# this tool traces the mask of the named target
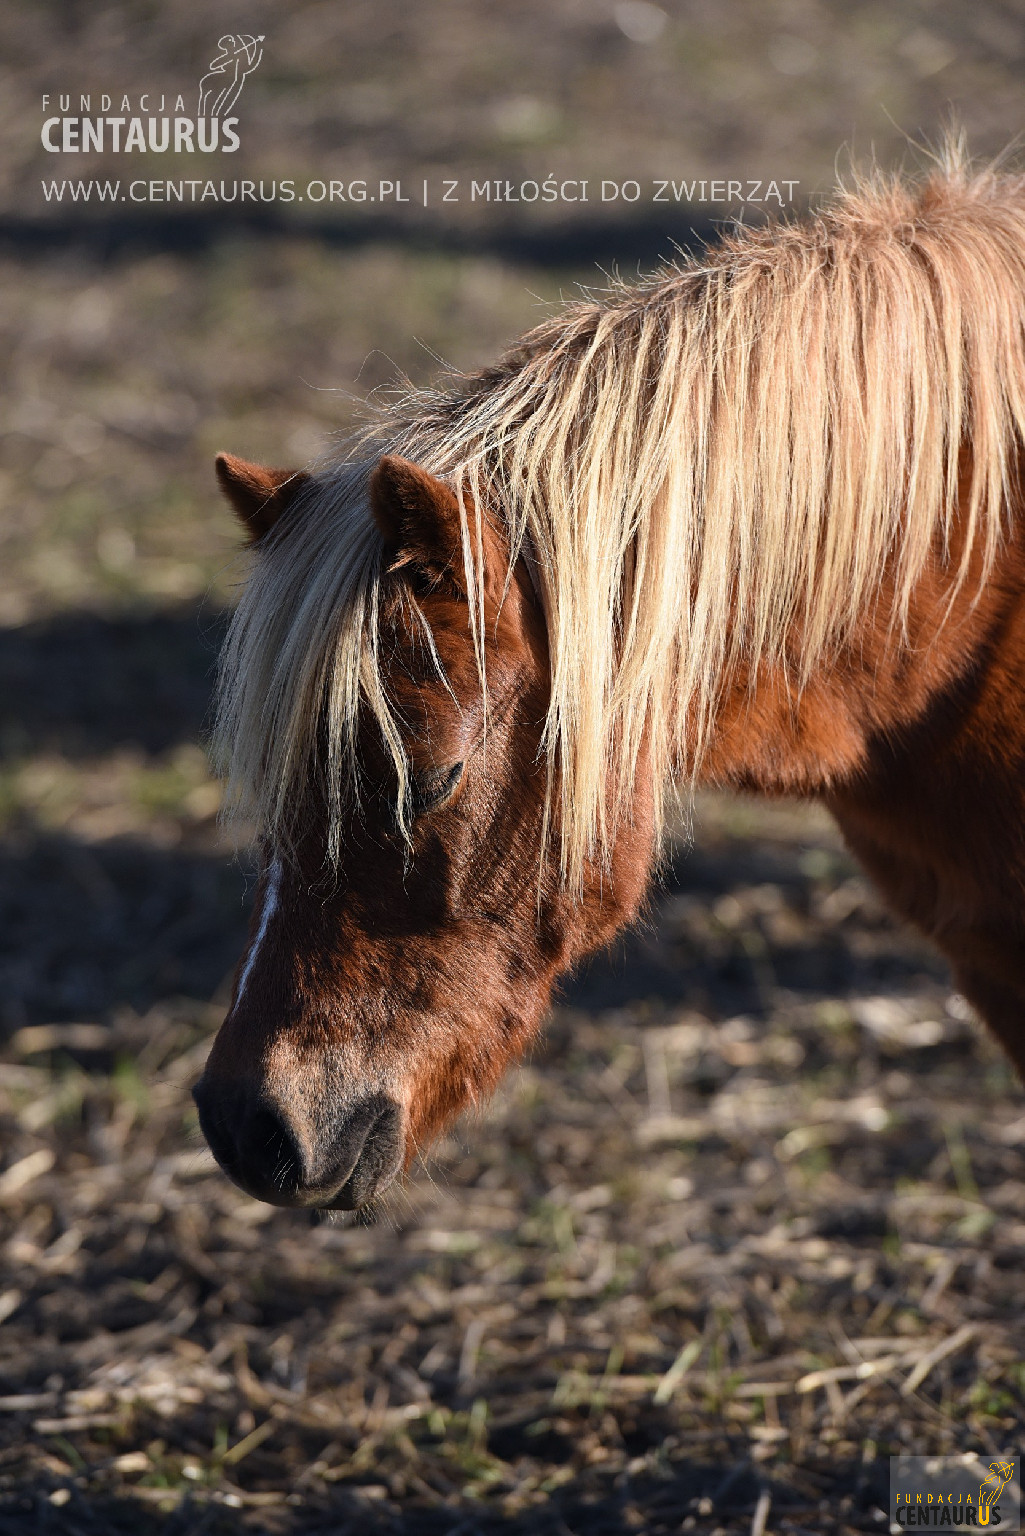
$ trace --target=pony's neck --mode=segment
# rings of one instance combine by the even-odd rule
[[[740,670],[724,696],[702,765],[701,782],[766,794],[827,796],[867,785],[877,770],[880,751],[899,757],[913,737],[918,741],[942,720],[945,740],[956,714],[968,718],[994,708],[992,666],[1005,661],[1003,648],[997,656],[996,642],[1025,621],[1025,529],[1019,523],[1007,540],[989,577],[983,582],[979,560],[974,561],[960,587],[954,590],[952,573],[957,567],[957,552],[932,560],[916,587],[903,631],[888,622],[892,611],[889,574],[883,575],[877,603],[845,646],[803,681],[800,677],[798,635],[790,658],[763,663],[754,679]]]
[[[1025,519],[1015,513],[1014,525],[981,589],[976,570],[951,600],[950,569],[937,559],[914,595],[905,637],[870,619],[834,666],[822,669],[800,691],[782,665],[766,666],[754,682],[742,677],[727,698],[706,761],[705,780],[763,793],[812,795],[823,800],[837,820],[848,843],[899,914],[930,935],[951,962],[955,983],[979,1009],[1025,1077],[1025,692]]]

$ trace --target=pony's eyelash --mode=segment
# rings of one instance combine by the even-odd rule
[[[411,820],[441,808],[448,803],[461,781],[465,765],[464,761],[460,761],[445,769],[441,769],[424,776],[411,776],[408,793],[408,813]]]

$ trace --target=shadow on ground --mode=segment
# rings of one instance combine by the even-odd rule
[[[242,217],[175,211],[174,217],[126,218],[76,216],[72,223],[52,218],[31,219],[8,216],[0,219],[0,248],[20,257],[73,247],[94,258],[111,259],[165,252],[195,255],[227,240],[284,240],[300,238],[340,250],[385,244],[422,253],[474,254],[555,267],[641,263],[646,267],[671,258],[681,251],[698,251],[716,238],[717,226],[703,210],[677,206],[663,216],[549,221],[530,227],[520,218],[470,228],[422,217],[417,223],[384,217],[346,222],[308,218],[296,221],[265,210]]]
[[[925,981],[941,982],[947,974],[941,957],[893,926],[854,863],[841,849],[820,850],[811,835],[805,845],[704,831],[699,825],[696,843],[680,847],[656,885],[645,920],[581,968],[560,990],[566,1005],[583,1010],[624,1007],[639,1000],[696,1008],[712,1017],[767,1014],[784,994],[904,992]],[[836,921],[838,906],[848,910]],[[842,886],[846,899],[835,899]]]
[[[164,997],[181,995],[208,1000],[228,977],[241,951],[247,926],[249,880],[241,865],[225,856],[176,849],[165,850],[125,837],[95,843],[21,828],[0,848],[0,1018],[7,1032],[26,1024],[75,1019],[105,1018],[124,1005],[142,1012]]]
[[[0,629],[0,757],[9,758],[40,752],[57,753],[73,759],[97,755],[122,746],[135,746],[153,754],[183,742],[199,740],[207,723],[215,663],[226,620],[225,614],[205,605],[184,605],[175,608],[110,617],[72,611],[16,628]]]

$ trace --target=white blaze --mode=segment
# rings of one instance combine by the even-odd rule
[[[270,921],[277,909],[282,871],[281,861],[275,857],[270,863],[264,894],[263,906],[256,936],[250,947],[239,981],[234,1007],[240,1003],[257,956],[266,936]]]

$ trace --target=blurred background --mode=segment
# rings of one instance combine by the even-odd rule
[[[212,664],[245,561],[210,474],[219,448],[277,464],[303,463],[358,420],[366,395],[404,375],[425,383],[443,360],[471,368],[602,273],[630,275],[766,210],[746,189],[787,181],[786,215],[814,204],[851,160],[909,163],[956,118],[979,157],[1002,152],[1021,130],[1025,10],[1019,0],[548,1],[110,4],[9,0],[0,13],[0,319],[4,437],[0,531],[0,1531],[541,1533],[886,1530],[887,1456],[900,1450],[1020,1451],[1025,1389],[1020,1277],[1025,1251],[1025,1101],[931,950],[889,920],[824,816],[808,808],[703,800],[691,847],[680,837],[644,928],[567,986],[538,1048],[479,1119],[461,1123],[370,1226],[320,1225],[249,1202],[216,1171],[199,1137],[188,1092],[218,1024],[246,929],[251,870],[217,828],[218,792],[203,755]],[[188,116],[222,33],[264,34],[264,55],[237,104],[239,152],[208,157],[216,182],[400,181],[410,202],[204,201],[173,205],[73,196],[70,181],[200,176],[188,155],[47,154],[39,139],[46,116],[78,113],[78,96],[185,99]],[[516,204],[469,197],[471,184],[587,180],[589,201]],[[600,201],[601,181],[638,182],[637,201]],[[668,204],[652,199],[658,181],[699,184]],[[701,194],[699,183],[736,179],[744,197]]]

